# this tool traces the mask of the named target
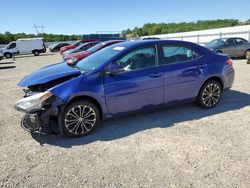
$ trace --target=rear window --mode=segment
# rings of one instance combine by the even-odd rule
[[[188,46],[174,45],[165,45],[162,47],[163,55],[163,62],[161,63],[165,64],[179,62],[181,62],[193,60],[201,56],[202,54],[200,53]]]

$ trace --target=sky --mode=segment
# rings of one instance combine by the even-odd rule
[[[0,33],[4,33],[6,31],[13,33],[23,32],[28,33],[36,33],[33,25],[45,25],[44,32],[46,33],[61,34],[84,34],[95,33],[101,31],[121,31],[128,28],[133,28],[137,26],[141,27],[144,23],[159,23],[163,22],[168,23],[188,22],[200,20],[223,19],[239,19],[240,21],[244,21],[250,19],[249,0],[0,0]]]

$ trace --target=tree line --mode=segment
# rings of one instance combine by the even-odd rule
[[[0,33],[0,44],[7,44],[18,39],[23,38],[31,38],[42,37],[45,42],[63,41],[72,41],[82,39],[82,36],[80,35],[71,35],[53,34],[49,34],[43,33],[45,34],[39,34],[37,35],[33,34],[19,33],[13,34],[9,32],[6,32],[3,34]]]
[[[145,24],[141,27],[135,27],[132,29],[127,29],[122,31],[121,35],[126,36],[129,38],[135,38],[143,36],[161,34],[175,33],[200,30],[218,28],[227,27],[250,24],[250,19],[246,21],[242,22],[236,19],[225,19],[221,20],[220,19],[216,20],[202,20],[195,22],[168,23],[147,23]],[[82,35],[73,35],[51,34],[47,34],[45,33],[36,35],[34,34],[19,33],[13,34],[8,31],[3,34],[0,33],[0,44],[7,44],[12,41],[14,41],[21,38],[30,38],[41,37],[43,38],[45,42],[64,41],[72,41],[82,39]]]
[[[236,26],[241,25],[245,25],[250,24],[250,19],[246,21],[242,22],[236,19],[220,19],[216,20],[202,20],[195,22],[191,22],[171,23],[147,23],[145,24],[141,27],[136,27],[133,29],[129,29],[123,30],[122,34],[131,37],[137,37],[150,35],[165,34],[182,32],[195,31],[199,30],[210,29],[228,27]]]

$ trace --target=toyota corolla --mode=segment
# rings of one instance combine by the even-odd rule
[[[25,97],[15,103],[15,108],[26,113],[21,123],[22,127],[29,131],[36,131],[54,133],[76,137],[83,136],[89,133],[104,119],[127,113],[187,102],[195,101],[203,108],[209,109],[215,107],[219,102],[224,91],[232,87],[234,76],[233,61],[227,56],[217,54],[199,45],[182,41],[152,40],[145,40],[141,41],[124,42],[113,45],[103,49],[82,60],[72,67],[65,63],[59,63],[45,67],[23,78],[18,85],[24,89],[25,93]]]

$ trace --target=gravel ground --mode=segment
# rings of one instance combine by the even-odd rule
[[[235,60],[234,66],[236,71],[235,83],[231,91],[225,93],[220,104],[216,108],[208,110],[201,109],[194,104],[189,104],[143,113],[107,120],[94,132],[85,138],[73,139],[44,135],[31,135],[20,128],[21,113],[16,111],[12,107],[14,102],[22,97],[22,92],[16,85],[20,79],[29,73],[43,66],[57,62],[61,59],[59,54],[46,54],[38,57],[24,56],[16,58],[16,62],[12,64],[3,64],[4,60],[0,62],[0,103],[0,187],[160,187],[250,187],[250,73],[250,66],[243,60]]]

